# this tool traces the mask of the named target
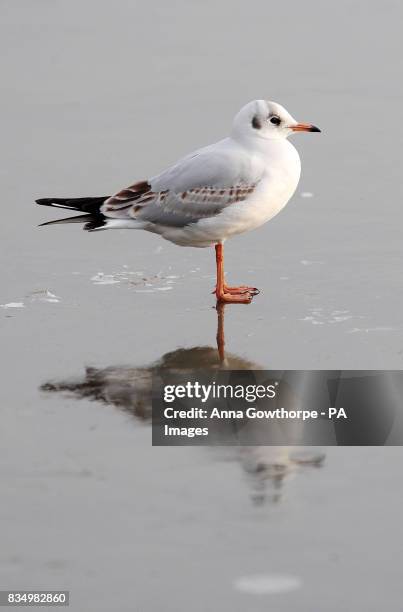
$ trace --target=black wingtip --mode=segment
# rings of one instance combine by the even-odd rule
[[[84,215],[77,215],[70,217],[49,221],[39,224],[38,227],[42,227],[52,225],[61,224],[84,223],[88,224],[89,222],[94,223],[94,216],[90,214],[86,214]]]
[[[71,209],[75,207],[69,205],[69,200],[66,198],[40,198],[35,200],[36,203],[40,205],[63,208]]]
[[[94,214],[98,213],[105,200],[107,200],[109,196],[97,196],[93,197],[78,197],[68,198],[62,197],[40,198],[35,200],[38,205],[47,206],[79,211]]]

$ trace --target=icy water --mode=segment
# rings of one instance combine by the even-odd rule
[[[27,0],[1,3],[0,46],[2,126],[1,169],[2,180],[1,385],[0,474],[0,588],[70,588],[72,611],[219,611],[396,612],[401,611],[401,450],[397,448],[327,448],[308,457],[291,449],[151,448],[149,385],[152,367],[160,363],[216,365],[213,252],[179,248],[146,233],[118,232],[85,233],[76,225],[37,228],[38,224],[63,214],[32,205],[35,197],[51,195],[103,195],[155,173],[184,154],[225,135],[238,108],[252,98],[267,97],[282,102],[297,119],[321,126],[323,134],[298,134],[293,139],[302,156],[303,174],[297,193],[284,211],[264,228],[229,242],[226,255],[228,279],[258,286],[262,291],[250,306],[226,308],[225,329],[228,359],[239,368],[401,369],[403,365],[402,203],[401,163],[403,82],[397,77],[401,52],[401,3],[392,1],[324,3],[312,0],[298,3],[258,2],[131,2]]]

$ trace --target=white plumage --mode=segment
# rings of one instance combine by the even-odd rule
[[[249,303],[257,292],[256,288],[245,286],[230,287],[225,283],[223,257],[223,243],[227,238],[257,228],[275,216],[287,203],[294,193],[300,178],[300,159],[297,151],[287,138],[294,131],[321,131],[313,125],[298,123],[279,103],[263,100],[255,100],[243,107],[235,117],[230,135],[219,142],[195,151],[161,173],[148,180],[142,180],[108,198],[42,198],[36,201],[42,205],[58,206],[89,213],[92,219],[84,227],[91,231],[110,229],[142,229],[155,233],[180,246],[206,247],[215,245],[217,272],[216,296],[219,302]],[[66,222],[77,222],[75,217]]]
[[[137,183],[109,198],[101,208],[101,212],[108,218],[120,221],[107,221],[106,228],[123,228],[143,229],[159,234],[166,239],[183,246],[208,247],[235,235],[258,227],[273,217],[284,207],[295,191],[300,177],[300,159],[295,147],[285,139],[298,124],[284,108],[273,102],[257,100],[244,106],[235,118],[230,136],[216,143],[198,150],[182,159],[166,170],[145,182]],[[280,117],[281,125],[271,124],[269,117]]]

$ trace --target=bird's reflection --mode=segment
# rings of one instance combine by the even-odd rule
[[[225,304],[217,304],[217,347],[203,346],[181,349],[166,353],[157,361],[145,366],[111,366],[103,368],[87,367],[84,376],[78,379],[47,382],[41,386],[41,391],[67,393],[77,398],[85,398],[110,404],[133,415],[137,419],[151,423],[152,405],[152,377],[165,371],[176,372],[199,369],[208,370],[263,370],[262,365],[226,351],[224,327]],[[276,502],[280,500],[285,481],[302,470],[323,466],[324,453],[316,449],[308,449],[286,446],[242,446],[222,448],[222,458],[227,460],[229,451],[231,459],[240,460],[245,476],[250,484],[252,500],[258,505],[267,501]]]

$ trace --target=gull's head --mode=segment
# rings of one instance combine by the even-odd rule
[[[315,126],[309,123],[301,123],[294,119],[283,106],[275,102],[266,100],[255,100],[245,105],[236,115],[233,123],[232,132],[233,137],[242,139],[243,138],[253,137],[263,139],[284,139],[294,132],[302,131],[313,132],[320,132],[321,130]]]

